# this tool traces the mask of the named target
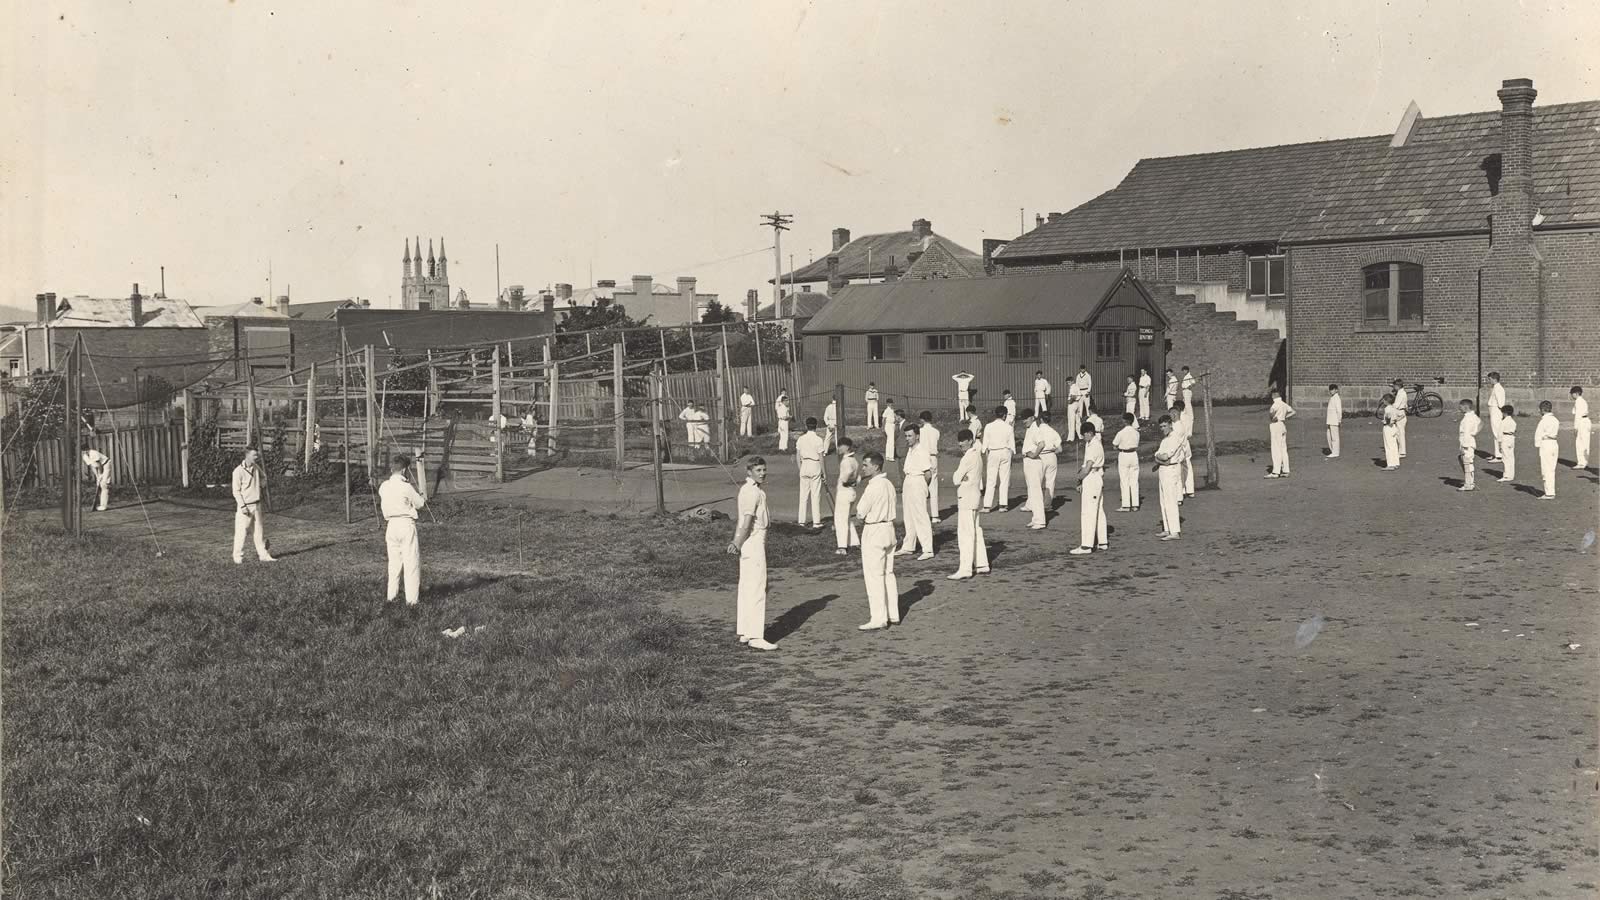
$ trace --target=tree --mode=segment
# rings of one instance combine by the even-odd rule
[[[717,299],[712,299],[708,304],[702,316],[701,322],[705,324],[717,324],[740,321],[738,315],[733,309],[723,306]]]

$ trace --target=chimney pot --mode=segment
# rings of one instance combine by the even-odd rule
[[[130,316],[133,326],[137,327],[142,326],[143,312],[143,305],[138,283],[133,283],[132,292],[130,298]]]
[[[1045,222],[1044,215],[1036,214],[1035,218],[1036,224],[1036,228],[1042,226]]]
[[[835,228],[832,232],[832,251],[838,251],[849,243],[851,238],[850,231],[845,228]]]
[[[616,281],[612,279],[602,279],[596,282],[596,287],[607,288],[616,288]]]
[[[1532,221],[1534,214],[1532,134],[1533,120],[1532,106],[1537,94],[1531,79],[1506,79],[1497,94],[1502,103],[1501,121],[1500,190],[1493,200],[1493,213],[1491,221],[1491,246],[1510,250],[1521,250],[1532,246]]]
[[[51,322],[56,316],[57,309],[56,304],[56,295],[52,293],[38,293],[36,297],[36,319],[40,324]]]
[[[547,293],[541,294],[542,307],[542,311],[546,313],[553,313],[555,298]]]
[[[290,302],[290,297],[287,295],[279,295],[276,302],[278,312],[285,317],[289,316]]]
[[[913,221],[912,226],[912,231],[919,237],[926,237],[932,234],[932,228],[930,220],[924,218],[920,218]]]

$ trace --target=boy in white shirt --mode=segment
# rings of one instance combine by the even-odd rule
[[[1113,439],[1113,447],[1117,452],[1117,467],[1120,496],[1119,512],[1137,511],[1140,505],[1138,475],[1138,448],[1140,437],[1135,418],[1132,414],[1124,414],[1123,418],[1124,426]]]
[[[1139,371],[1138,383],[1138,411],[1136,415],[1138,421],[1150,421],[1150,406],[1152,379],[1147,368],[1141,367]]]
[[[1489,395],[1487,402],[1489,413],[1489,421],[1492,439],[1494,445],[1491,449],[1491,462],[1501,461],[1501,452],[1500,443],[1502,410],[1506,403],[1504,387],[1500,382],[1500,376],[1497,371],[1488,373],[1486,377],[1489,387]]]
[[[884,458],[875,451],[868,451],[862,458],[862,476],[867,481],[857,504],[857,515],[862,523],[862,564],[869,609],[869,622],[859,626],[858,630],[878,630],[899,622],[899,598],[893,563],[895,540],[896,490],[883,470]]]
[[[1380,413],[1381,429],[1385,464],[1383,471],[1396,471],[1399,467],[1398,438],[1398,413],[1394,406],[1395,397],[1391,392],[1382,396],[1382,407]]]
[[[1059,453],[1062,448],[1062,438],[1051,424],[1051,414],[1047,411],[1039,414],[1037,425],[1041,447],[1042,478],[1044,495],[1047,507],[1054,505]]]
[[[1159,497],[1162,523],[1161,540],[1178,540],[1181,533],[1180,507],[1182,494],[1181,468],[1187,451],[1181,432],[1176,429],[1170,416],[1164,415],[1157,420],[1164,436],[1154,455],[1158,479]]]
[[[1193,405],[1193,391],[1196,380],[1188,366],[1183,366],[1180,387],[1183,401],[1187,407],[1192,409]]]
[[[1508,483],[1515,479],[1515,436],[1517,428],[1514,416],[1514,407],[1508,404],[1501,407],[1501,414],[1497,438],[1499,454],[1503,463],[1503,472],[1498,481]]]
[[[1174,431],[1178,434],[1183,443],[1185,451],[1181,460],[1180,473],[1180,484],[1181,490],[1177,505],[1182,506],[1185,498],[1195,496],[1193,468],[1192,430],[1193,426],[1193,414],[1188,404],[1181,400],[1174,403],[1173,410],[1177,415]]]
[[[1014,424],[1016,416],[1017,406],[1011,391],[1005,390],[1003,394],[1002,404],[1006,411],[1006,420],[1008,424]]]
[[[1075,442],[1080,439],[1083,410],[1077,382],[1074,380],[1068,384],[1067,417],[1067,429],[1066,440]]]
[[[1023,508],[1032,514],[1028,527],[1033,530],[1046,528],[1046,512],[1043,494],[1041,453],[1043,444],[1038,433],[1036,416],[1029,415],[1022,439],[1023,469],[1027,498]]]
[[[1399,457],[1403,459],[1407,456],[1407,424],[1408,418],[1409,396],[1401,379],[1395,379],[1392,383],[1394,390],[1395,400],[1394,405],[1398,413],[1397,426],[1397,444],[1399,452]]]
[[[1574,468],[1583,469],[1587,467],[1589,448],[1591,437],[1591,423],[1587,404],[1582,386],[1572,386],[1570,393],[1573,403],[1572,413],[1575,438]]]
[[[739,400],[740,404],[740,427],[739,434],[744,437],[753,437],[753,413],[755,406],[755,401],[753,396],[747,388],[741,388]]]
[[[81,459],[84,466],[88,468],[96,484],[98,502],[95,511],[104,511],[108,508],[109,488],[111,477],[110,459],[99,450],[91,447],[84,442],[81,446]]]
[[[777,646],[764,639],[764,624],[767,601],[767,576],[766,535],[769,523],[766,493],[763,487],[766,476],[766,463],[762,457],[752,457],[747,463],[747,480],[739,490],[736,531],[726,551],[740,558],[739,577],[736,599],[736,631],[740,641],[752,648],[765,651],[775,650]]]
[[[885,447],[884,456],[886,460],[891,461],[896,459],[895,449],[896,441],[896,436],[901,425],[892,398],[885,399],[881,417],[881,424],[884,434]]]
[[[867,412],[867,428],[880,428],[879,399],[880,401],[879,391],[873,382],[869,382],[865,392],[865,400]]]
[[[774,403],[775,416],[777,421],[778,447],[779,452],[786,452],[789,446],[790,426],[792,416],[787,393],[781,390]]]
[[[809,416],[804,423],[804,430],[795,442],[795,448],[799,478],[799,500],[797,521],[800,526],[821,529],[820,500],[824,476],[823,463],[826,448],[821,437],[815,432],[817,420]]]
[[[831,399],[824,410],[823,421],[825,430],[824,439],[825,452],[836,449],[837,443],[838,412],[836,400]]]
[[[1179,382],[1173,370],[1169,367],[1165,371],[1164,399],[1166,408],[1171,412],[1179,395]]]
[[[985,541],[979,518],[979,511],[983,486],[983,457],[970,430],[963,428],[957,432],[958,443],[964,455],[951,478],[957,489],[958,511],[957,515],[958,559],[958,572],[946,577],[950,580],[961,580],[990,571]]]
[[[1295,415],[1295,410],[1284,401],[1280,391],[1275,388],[1270,391],[1272,402],[1269,408],[1269,435],[1271,450],[1271,469],[1265,478],[1284,478],[1290,476],[1290,467],[1287,445],[1287,430],[1286,421]]]
[[[1138,400],[1138,389],[1136,380],[1134,376],[1128,375],[1126,381],[1126,385],[1123,394],[1124,397],[1125,413],[1134,414],[1137,418]]]
[[[836,538],[836,555],[847,555],[848,548],[859,547],[860,543],[859,533],[851,519],[851,506],[856,497],[856,487],[860,477],[860,465],[854,454],[853,442],[849,437],[839,439],[840,464],[834,500],[834,519]]]
[[[965,408],[967,428],[973,432],[980,453],[982,452],[981,441],[980,439],[983,431],[983,424],[976,411],[975,406],[969,405]]]
[[[1053,389],[1041,370],[1036,372],[1033,384],[1034,404],[1034,415],[1049,410],[1049,398]]]
[[[1340,428],[1342,421],[1342,401],[1337,384],[1330,384],[1328,388],[1329,396],[1325,418],[1328,453],[1324,458],[1329,459],[1338,458],[1340,454]]]
[[[937,524],[940,520],[938,448],[942,434],[932,423],[933,416],[930,411],[925,410],[920,413],[919,444],[924,447],[930,461],[928,502],[930,522]]]
[[[906,449],[902,463],[903,481],[902,489],[903,515],[906,531],[905,538],[897,555],[912,555],[920,544],[921,553],[916,559],[925,560],[933,558],[932,526],[928,510],[928,488],[932,467],[927,448],[920,441],[920,429],[917,423],[909,421],[903,427]]]
[[[1476,443],[1477,435],[1481,429],[1481,421],[1475,409],[1473,400],[1463,399],[1458,404],[1461,411],[1461,418],[1458,431],[1459,454],[1463,472],[1463,484],[1456,490],[1465,492],[1475,490],[1475,473]]]
[[[1107,526],[1103,506],[1103,484],[1104,452],[1098,430],[1091,424],[1086,423],[1084,431],[1085,449],[1077,480],[1081,492],[1080,503],[1080,546],[1068,552],[1072,555],[1086,555],[1095,550],[1108,550]]]
[[[986,462],[986,476],[982,512],[988,512],[996,507],[1001,512],[1008,511],[1009,490],[1012,458],[1016,443],[1014,428],[1006,418],[1006,407],[1000,406],[995,409],[994,419],[983,427],[982,444]]]
[[[1534,433],[1533,440],[1539,460],[1544,492],[1538,499],[1545,500],[1555,499],[1555,476],[1558,452],[1559,421],[1553,413],[1553,404],[1549,401],[1540,401],[1539,408],[1542,415]]]

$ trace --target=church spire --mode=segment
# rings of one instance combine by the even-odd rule
[[[409,239],[405,239],[405,250],[403,258],[403,262],[406,264],[408,269],[407,274],[409,274],[409,263],[411,262],[410,243]]]

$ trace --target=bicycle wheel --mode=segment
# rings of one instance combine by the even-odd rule
[[[1444,400],[1438,393],[1430,392],[1421,394],[1417,402],[1417,416],[1425,418],[1431,418],[1441,416],[1444,410]]]

